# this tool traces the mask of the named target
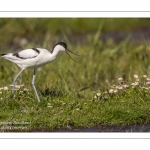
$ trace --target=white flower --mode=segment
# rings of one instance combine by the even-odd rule
[[[136,78],[136,82],[139,82],[139,78]]]
[[[120,87],[118,86],[114,87],[117,89]]]
[[[7,90],[8,90],[8,87],[5,87],[2,89]]]
[[[140,84],[138,83],[140,82],[134,82],[136,83],[132,83],[131,86],[134,87]]]
[[[132,88],[133,88],[137,85],[134,83],[131,84]]]
[[[8,87],[3,87],[1,88],[0,89],[1,90],[8,90]]]
[[[134,79],[135,77],[137,80],[138,76],[139,75],[134,75]]]
[[[63,105],[67,104],[63,102],[62,105]]]
[[[100,93],[97,93],[95,94],[99,97],[101,94]]]
[[[146,78],[146,82],[147,80],[149,83],[150,79],[150,78]]]
[[[15,85],[15,90],[18,90],[23,86],[25,85]],[[8,86],[14,87],[14,85],[12,84]]]
[[[53,106],[52,107],[50,102],[49,104],[48,102],[47,107],[52,108]]]
[[[129,86],[130,85],[125,85],[127,84],[123,85],[124,88],[128,88]]]
[[[114,93],[117,93],[119,91],[116,89],[115,88]]]
[[[123,78],[120,77],[116,80],[120,81],[123,81]]]
[[[147,78],[147,76],[145,75],[143,75],[143,78]]]
[[[117,90],[122,90],[124,88],[121,86],[117,88],[119,89]]]
[[[150,82],[146,82],[146,85],[150,85]]]
[[[143,89],[148,90],[150,89],[145,87],[145,88]]]
[[[115,90],[111,89],[109,91],[110,94],[114,93],[114,91]]]
[[[24,91],[29,91],[29,89],[25,88],[24,87]]]
[[[52,108],[54,106],[49,105],[46,107]]]
[[[97,99],[97,96],[95,94],[94,99]]]
[[[135,86],[135,83],[131,83],[131,86]]]
[[[135,82],[135,86],[139,85],[139,82]]]
[[[120,77],[117,79],[120,86],[121,85],[123,84],[123,78]]]
[[[112,85],[113,88],[117,87],[115,86],[117,85]]]

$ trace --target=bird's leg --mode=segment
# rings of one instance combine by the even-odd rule
[[[24,70],[23,68],[17,75],[14,79],[14,83],[12,91],[12,96],[14,93],[14,92],[16,84],[17,79],[19,76]]]
[[[32,85],[33,87],[38,100],[39,103],[40,101],[40,99],[37,92],[34,81],[35,79],[36,69],[34,67],[34,71],[32,81]]]

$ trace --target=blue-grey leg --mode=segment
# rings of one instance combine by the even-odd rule
[[[14,79],[14,83],[12,91],[12,94],[14,94],[15,86],[16,88],[16,83],[17,79],[19,76],[25,69],[22,69],[17,75]]]
[[[34,81],[35,79],[36,69],[34,67],[34,71],[32,81],[32,85],[34,89],[36,96],[38,100],[39,103],[40,101],[40,99],[37,92]]]

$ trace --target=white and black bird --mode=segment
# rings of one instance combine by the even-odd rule
[[[21,70],[14,79],[14,85],[12,90],[12,94],[14,94],[14,92],[16,84],[17,79],[19,76],[25,69],[30,68],[34,68],[33,76],[32,81],[32,85],[33,87],[39,103],[40,101],[40,99],[37,92],[34,81],[35,79],[36,72],[36,68],[40,67],[55,60],[57,55],[60,51],[64,51],[65,52],[75,61],[68,53],[69,52],[70,52],[78,56],[80,56],[67,49],[67,47],[66,43],[62,42],[57,42],[53,47],[51,53],[49,50],[41,48],[36,48],[26,49],[19,52],[4,54],[0,54],[2,57],[8,60],[17,64],[21,69]]]

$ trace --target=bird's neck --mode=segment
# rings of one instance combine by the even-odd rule
[[[59,48],[55,47],[51,54],[54,56],[52,57],[56,57],[58,54],[60,50]]]
[[[53,48],[55,49],[51,52],[50,60],[55,60],[55,59],[57,56],[60,50],[56,47],[57,48]]]

